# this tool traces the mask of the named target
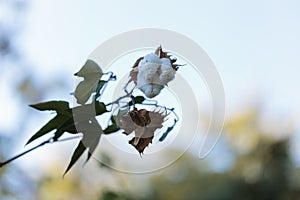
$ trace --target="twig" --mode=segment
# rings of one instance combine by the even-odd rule
[[[131,97],[131,94],[129,93],[127,94],[126,94],[120,97],[114,101],[106,104],[105,106],[109,106],[117,103],[121,100],[128,97]]]
[[[109,75],[109,78],[105,81],[103,82],[105,82],[101,89],[98,91],[96,91],[96,94],[94,99],[96,102],[96,99],[99,99],[99,101],[102,96],[107,86],[109,81],[115,81],[117,79],[113,72],[106,72],[108,73],[103,73],[103,75]],[[101,81],[100,79],[99,82]]]
[[[136,87],[132,88],[133,89],[129,92],[128,93],[127,88],[128,84],[132,81],[130,79],[124,87],[123,90],[124,90],[126,94],[120,97],[112,102],[106,104],[105,106],[109,106],[114,104],[118,104],[122,99],[130,97],[132,100],[134,105],[134,99],[132,98],[132,94],[135,88]]]
[[[11,162],[24,155],[42,146],[46,144],[58,142],[62,142],[71,140],[76,139],[82,137],[80,136],[75,136],[73,137],[65,138],[63,139],[54,141],[53,138],[51,138],[43,142],[38,145],[27,150],[9,159],[3,162],[0,162],[0,168]]]

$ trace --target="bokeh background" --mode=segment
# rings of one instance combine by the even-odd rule
[[[0,161],[4,160],[22,151],[25,143],[49,118],[49,114],[37,112],[29,108],[28,104],[54,99],[72,100],[70,93],[74,89],[75,80],[72,75],[81,67],[90,53],[101,43],[117,34],[134,29],[150,27],[168,29],[184,34],[199,44],[208,54],[214,62],[223,80],[226,97],[226,118],[222,136],[213,152],[205,160],[199,160],[193,151],[189,151],[171,166],[154,173],[141,175],[126,174],[115,171],[91,161],[82,168],[83,161],[75,166],[63,179],[62,174],[75,147],[76,141],[45,146],[27,155],[0,169],[0,199],[209,199],[300,199],[300,147],[299,119],[300,97],[298,91],[300,83],[299,75],[300,69],[299,53],[300,49],[300,4],[298,0],[235,1],[231,0],[207,1],[157,1],[96,1],[4,0],[0,0],[0,150]],[[171,149],[168,156],[177,152],[176,147]]]

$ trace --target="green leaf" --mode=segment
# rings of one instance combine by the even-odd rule
[[[135,98],[134,96],[134,101],[135,103],[139,103],[139,104],[143,102],[145,99],[143,96],[136,96]]]
[[[137,97],[133,97],[134,103],[136,104],[140,104],[146,99],[142,96],[135,96]],[[131,100],[128,104],[128,106],[132,106],[133,104],[133,103]]]
[[[65,171],[63,176],[65,176],[65,175],[72,167],[78,159],[79,159],[86,149],[86,148],[82,141],[80,141],[73,154],[70,162],[66,170]]]
[[[106,105],[102,102],[96,102],[95,105],[96,114],[97,116],[102,114],[106,112],[108,112],[106,108]]]
[[[111,117],[111,122],[112,124],[107,127],[103,132],[105,134],[110,134],[116,132],[120,130],[119,126],[118,126],[114,116]]]
[[[82,77],[86,79],[86,78],[90,79],[89,78],[95,79],[94,78],[100,79],[103,73],[102,70],[97,63],[92,60],[87,60],[83,67],[76,73],[73,75],[77,76]]]
[[[85,104],[88,100],[90,97],[92,93],[96,92],[97,86],[99,81],[103,74],[102,70],[95,62],[91,60],[87,60],[87,61],[83,67],[76,73],[74,75],[85,78],[84,79],[84,80],[80,82],[77,86],[75,90],[74,95],[77,100],[77,103],[81,104]]]
[[[53,136],[54,141],[58,140],[63,134],[65,132],[74,133],[72,134],[77,133],[78,133],[76,126],[74,122],[73,118],[70,118],[64,122],[59,126],[54,134],[54,138]]]
[[[55,129],[57,129],[57,133],[59,127],[67,121],[73,118],[72,113],[70,108],[69,107],[69,103],[65,101],[50,101],[48,102],[44,102],[36,104],[30,106],[38,110],[42,111],[49,110],[53,110],[57,112],[57,115],[43,126],[40,130],[31,137],[25,145],[27,145],[33,141],[41,137],[46,134]],[[59,134],[56,133],[56,135],[62,135],[63,132]],[[63,130],[58,131],[60,132]]]
[[[103,133],[102,129],[100,125],[96,119],[95,118],[88,121],[82,123],[78,128],[83,130],[80,131],[83,133],[83,140],[82,138],[83,143],[89,150],[88,156],[86,162],[89,160],[92,154],[96,148],[99,142],[101,134]]]
[[[64,116],[58,115],[56,116],[47,123],[36,133],[31,137],[25,145],[27,145],[38,138],[44,135],[60,126],[60,125],[66,121],[66,118]]]
[[[107,110],[105,104],[101,102],[95,102],[95,104],[90,104],[86,105],[78,106],[72,109],[71,114],[72,112],[72,117],[69,118],[62,123],[58,126],[57,130],[54,134],[54,140],[60,139],[58,138],[61,137],[64,132],[75,133],[82,132],[88,130],[84,130],[78,131],[77,128],[78,125],[79,129],[80,127],[81,126],[91,126],[93,125],[87,124],[89,120],[94,119],[95,115],[100,115],[106,112],[107,112]],[[77,124],[77,125],[75,125],[74,118]]]
[[[96,100],[99,96],[100,98],[100,92],[103,87],[107,82],[107,81],[100,80],[98,83],[96,90],[95,98]]]
[[[77,86],[74,95],[76,99],[78,104],[85,104],[87,102],[93,92],[94,93],[96,91],[97,83],[98,80],[96,80],[96,81],[92,79],[93,80],[81,81]]]
[[[65,101],[50,101],[48,102],[44,102],[36,104],[30,105],[29,106],[41,111],[50,110],[54,110],[58,112],[58,113],[62,113],[66,111],[69,107],[69,103]]]
[[[96,115],[100,115],[106,112],[108,112],[104,103],[100,102],[93,102],[95,103],[84,105],[83,105],[75,107],[71,110],[72,116],[73,116],[75,121],[78,122],[85,121],[95,117]]]

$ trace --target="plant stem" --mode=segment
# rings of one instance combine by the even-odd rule
[[[31,148],[15,156],[14,156],[11,158],[3,162],[0,162],[0,168],[11,162],[24,155],[25,155],[30,152],[46,144],[51,143],[67,141],[79,138],[82,136],[73,136],[75,137],[66,138],[59,140],[54,141],[53,138],[51,138],[43,142],[38,145]]]
[[[116,104],[121,100],[125,98],[127,98],[131,96],[131,94],[127,93],[129,94],[124,95],[120,97],[114,101],[106,104],[105,106],[109,106],[115,104]]]

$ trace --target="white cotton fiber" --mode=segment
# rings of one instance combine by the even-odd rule
[[[140,62],[138,66],[137,85],[137,86],[147,97],[151,98],[157,96],[167,83],[174,79],[176,71],[172,68],[172,65],[170,59],[166,58],[159,58],[156,54],[152,53],[147,55],[140,61]]]
[[[160,59],[156,54],[152,53],[148,54],[144,57],[145,62],[146,61],[147,62],[160,64],[161,63]]]
[[[160,92],[164,87],[163,85],[148,83],[150,84],[146,84],[139,87],[139,88],[148,98],[152,98],[158,95]]]
[[[176,73],[174,69],[170,67],[169,67],[166,69],[162,70],[162,72],[159,78],[160,78],[161,83],[165,85],[169,82],[175,78],[175,73]]]
[[[162,65],[165,65],[171,67],[171,63],[170,59],[165,58],[161,58],[160,60]]]

